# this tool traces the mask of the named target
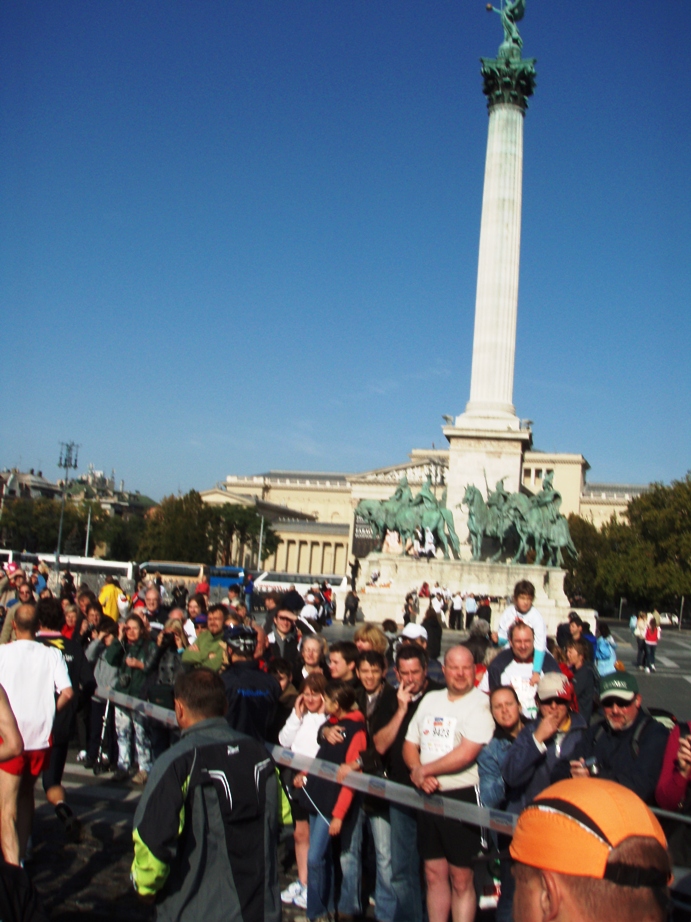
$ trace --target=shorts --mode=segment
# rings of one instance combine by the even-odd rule
[[[51,748],[36,750],[25,750],[22,754],[4,762],[0,762],[0,770],[16,776],[29,775],[33,777],[37,777],[49,763]]]
[[[480,828],[471,824],[418,811],[418,845],[420,856],[423,860],[446,859],[450,865],[461,868],[469,868],[481,849]],[[441,796],[463,802],[477,804],[476,790],[472,787],[444,792],[440,792]]]
[[[299,772],[293,769],[283,767],[280,772],[281,783],[289,802],[293,824],[297,821],[305,821],[309,822],[310,814],[300,801],[299,798],[300,789],[293,785],[293,780]]]
[[[298,821],[304,821],[309,822],[310,814],[297,799],[290,801],[292,819],[294,823]]]

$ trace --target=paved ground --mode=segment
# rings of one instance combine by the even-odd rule
[[[140,903],[133,893],[129,879],[129,869],[132,855],[131,824],[140,791],[132,786],[114,784],[107,775],[95,778],[91,772],[74,763],[72,752],[64,777],[70,801],[85,825],[83,839],[79,846],[66,843],[61,827],[52,810],[41,798],[40,785],[34,836],[34,859],[28,869],[52,918],[61,922],[76,920],[119,920],[125,918],[130,922],[147,922],[153,917],[150,908]],[[666,708],[684,719],[691,719],[691,633],[666,629],[663,634],[658,654],[658,671],[654,674],[637,673],[645,703]],[[619,655],[629,666],[636,657],[627,624],[610,622],[619,645]],[[283,868],[282,887],[291,880],[289,843],[282,843]],[[326,633],[333,639],[350,636],[351,630],[337,624]],[[444,650],[464,637],[456,632],[444,632]],[[304,922],[304,914],[289,909],[283,916],[288,922]],[[493,914],[485,914],[488,922]]]
[[[644,704],[669,710],[680,719],[691,720],[691,632],[685,630],[681,632],[671,627],[662,629],[662,635],[656,656],[657,672],[649,674],[635,670],[636,646],[628,627],[624,622],[607,621],[618,644],[618,656],[626,665],[628,670],[636,672]]]

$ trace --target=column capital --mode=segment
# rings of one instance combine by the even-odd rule
[[[482,67],[481,71],[484,82],[483,91],[488,100],[487,104],[490,111],[497,104],[509,104],[518,106],[524,113],[528,106],[527,98],[533,94],[536,80],[535,59],[521,59],[520,48],[502,45],[499,50],[498,57],[494,59],[481,58]]]

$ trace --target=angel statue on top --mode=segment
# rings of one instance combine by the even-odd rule
[[[496,12],[500,15],[502,24],[504,31],[504,45],[513,45],[521,49],[523,42],[517,27],[515,24],[523,18],[525,11],[526,0],[507,0],[507,2],[502,2],[499,9],[493,7],[491,3],[487,3],[487,10]]]

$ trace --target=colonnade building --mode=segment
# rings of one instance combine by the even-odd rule
[[[359,534],[354,510],[361,499],[385,500],[392,495],[401,477],[405,475],[415,494],[429,476],[436,496],[441,499],[448,477],[449,451],[442,449],[415,449],[404,463],[358,473],[342,473],[274,470],[254,475],[229,475],[214,487],[201,493],[204,502],[215,504],[229,503],[253,507],[268,520],[281,541],[278,551],[264,562],[264,569],[281,573],[321,575],[344,575],[353,555],[365,556],[369,549],[368,538]],[[581,454],[550,453],[528,450],[524,453],[521,474],[521,490],[528,493],[538,493],[547,474],[554,472],[553,486],[562,496],[561,512],[566,516],[574,513],[600,527],[614,516],[621,519],[630,500],[646,490],[647,486],[592,483],[585,481],[590,465]],[[467,541],[467,529],[460,529],[459,534],[462,543]],[[245,560],[247,566],[256,566],[256,560]]]

